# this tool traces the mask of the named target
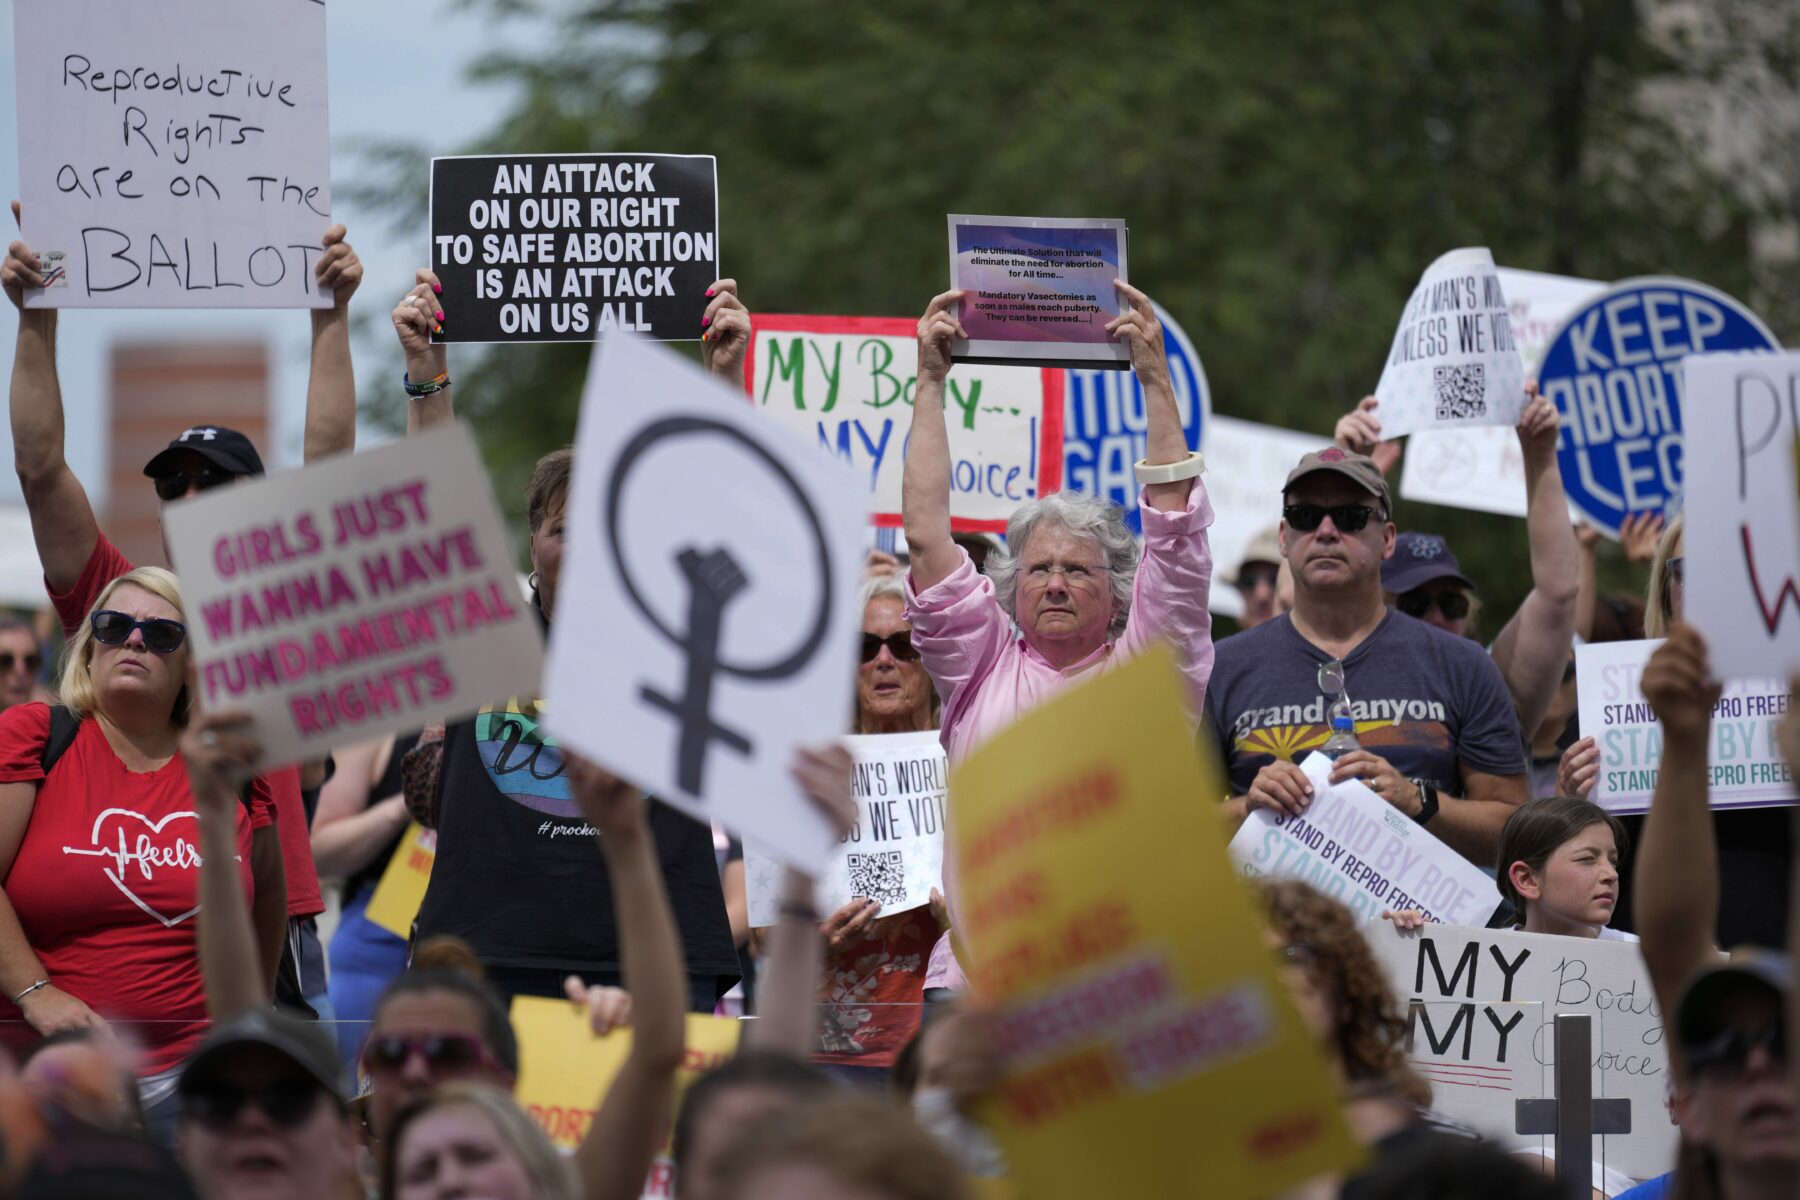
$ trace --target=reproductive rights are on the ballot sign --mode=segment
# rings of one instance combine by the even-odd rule
[[[1538,373],[1541,392],[1557,406],[1563,427],[1558,453],[1563,483],[1572,505],[1597,527],[1616,537],[1625,516],[1635,513],[1660,513],[1682,494],[1685,470],[1682,432],[1686,424],[1715,418],[1685,403],[1681,360],[1689,354],[1779,349],[1779,342],[1756,315],[1725,293],[1686,279],[1654,277],[1622,280],[1572,312],[1546,352]]]
[[[170,504],[162,517],[173,564],[182,580],[202,710],[241,709],[253,716],[268,762],[280,764],[317,756],[332,748],[470,713],[485,703],[538,688],[543,641],[534,615],[521,594],[511,553],[475,443],[465,427],[457,425],[400,442]]]
[[[14,0],[14,18],[22,238],[42,259],[48,286],[27,293],[28,307],[330,307],[334,298],[316,285],[313,273],[332,214],[326,74],[326,9],[308,0]]]
[[[817,441],[819,447],[850,465],[869,487],[873,523],[885,527],[901,526],[901,480],[917,379],[916,319],[903,318],[825,317],[756,314],[744,371],[747,390],[759,411]],[[1002,532],[1017,505],[1061,488],[1064,372],[1054,369],[965,363],[947,379],[944,403],[951,458],[951,519],[956,531]]]
[[[1579,725],[1584,734],[1595,738],[1601,761],[1591,796],[1594,802],[1615,813],[1647,813],[1662,760],[1662,729],[1643,694],[1640,681],[1652,652],[1662,644],[1660,639],[1581,645],[1576,650]],[[1719,809],[1788,805],[1794,802],[1793,783],[1777,742],[1776,729],[1787,709],[1787,685],[1779,679],[1736,679],[1726,684],[1714,711],[1708,750],[1708,794],[1710,806]]]
[[[1489,250],[1479,247],[1454,250],[1438,258],[1425,272],[1403,310],[1375,395],[1379,399],[1383,437],[1394,438],[1415,432],[1467,426],[1515,425],[1523,405],[1523,370],[1500,277]]]
[[[1129,346],[1108,333],[1105,326],[1124,312],[1126,305],[1113,281],[1127,279],[1127,230],[1123,220],[1012,217],[951,214],[948,218],[951,287],[964,292],[959,318],[969,338],[952,342],[954,361],[1028,365],[1129,367]]]
[[[431,160],[431,264],[441,283],[447,317],[434,342],[588,341],[609,329],[627,330],[660,340],[698,340],[711,282],[720,277],[716,161],[711,155],[605,153],[445,157]]]

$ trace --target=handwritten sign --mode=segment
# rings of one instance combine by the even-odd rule
[[[1616,813],[1648,812],[1662,760],[1662,729],[1641,691],[1641,676],[1659,640],[1580,645],[1576,650],[1579,717],[1582,733],[1595,737],[1601,758],[1592,796],[1594,802]],[[1709,804],[1718,809],[1789,805],[1795,802],[1794,784],[1777,742],[1776,729],[1787,708],[1787,684],[1772,680],[1735,680],[1727,684],[1714,711],[1708,755]]]
[[[365,916],[373,924],[399,937],[410,939],[413,925],[429,885],[436,854],[437,832],[410,822],[366,905]]]
[[[598,1109],[598,1101],[609,1091],[630,1050],[632,1034],[627,1028],[596,1038],[589,1029],[584,1012],[566,1001],[518,996],[512,1000],[511,1019],[519,1041],[520,1069],[515,1097],[561,1152],[572,1153],[586,1136]],[[695,1079],[729,1060],[737,1051],[741,1026],[736,1019],[690,1014],[687,1018],[686,1053],[676,1076],[676,1110]],[[643,1197],[664,1200],[673,1196],[674,1172],[666,1139],[644,1187]]]
[[[853,736],[842,739],[854,758],[852,789],[858,804],[857,824],[841,841],[815,883],[815,903],[819,911],[829,915],[858,897],[879,901],[886,916],[929,904],[932,888],[941,888],[947,766],[945,753],[937,732]],[[778,857],[757,842],[745,842],[745,871],[750,923],[754,926],[774,926],[779,918],[781,866]]]
[[[1169,798],[1223,794],[1217,765],[1202,762],[1182,714],[1183,685],[1167,650],[1159,647],[1061,694],[1004,729],[960,765],[950,783],[957,802],[958,929],[975,989],[1002,1014],[1000,1055],[1007,1064],[987,1118],[1025,1195],[1042,1198],[1193,1194],[1195,1162],[1206,1163],[1206,1193],[1226,1196],[1272,1195],[1299,1181],[1346,1166],[1356,1157],[1319,1057],[1275,972],[1251,898],[1226,865],[1222,835],[1210,813]]]
[[[269,763],[280,764],[317,756],[334,747],[465,715],[494,698],[536,690],[542,661],[540,629],[517,584],[513,558],[478,451],[466,427],[456,425],[352,456],[334,457],[293,472],[209,492],[165,507],[163,523],[173,561],[181,577],[202,709],[237,708],[252,714]]]
[[[1366,931],[1395,995],[1408,1005],[1408,1041],[1413,1066],[1433,1085],[1433,1109],[1468,1123],[1505,1148],[1548,1150],[1550,1139],[1515,1134],[1515,1100],[1553,1096],[1554,1020],[1557,1013],[1589,1014],[1593,1019],[1594,1050],[1593,1093],[1596,1098],[1625,1098],[1631,1102],[1631,1134],[1596,1137],[1596,1159],[1636,1179],[1647,1179],[1668,1171],[1673,1163],[1679,1134],[1665,1112],[1668,1066],[1662,1015],[1636,943],[1434,925],[1406,934],[1383,923]]]
[[[1127,280],[1127,228],[1122,220],[949,215],[948,223],[951,287],[964,292],[959,318],[969,337],[951,342],[954,361],[1059,366],[1077,363],[1129,368],[1129,346],[1108,333],[1105,327],[1126,309],[1114,280]]]
[[[1331,759],[1313,752],[1300,765],[1315,789],[1314,800],[1300,818],[1260,808],[1252,811],[1230,843],[1231,857],[1245,875],[1299,879],[1344,904],[1362,921],[1378,920],[1383,909],[1421,909],[1430,920],[1456,924],[1486,922],[1501,902],[1493,879],[1357,780],[1329,785]]]
[[[331,306],[333,295],[317,286],[313,273],[331,217],[324,7],[311,0],[14,0],[23,239],[42,257],[49,285],[26,296],[29,307],[247,308]]]
[[[753,316],[753,338],[745,363],[745,383],[751,399],[763,413],[802,432],[866,478],[875,525],[901,527],[901,481],[917,372],[916,321],[909,319],[759,315]],[[957,531],[1002,532],[1017,505],[1061,488],[1063,416],[1063,371],[962,363],[947,379],[945,406],[951,457],[951,518]]]
[[[1800,428],[1800,353],[1779,354],[1711,354],[1684,359],[1688,403],[1692,411],[1711,415],[1693,422],[1686,435],[1688,529],[1707,532],[1685,539],[1686,572],[1685,613],[1706,639],[1713,669],[1723,679],[1758,678],[1800,669],[1800,519],[1793,445]]]
[[[625,154],[448,156],[431,161],[431,261],[441,283],[449,317],[434,342],[589,341],[608,330],[628,330],[664,340],[699,339],[709,284],[720,277],[716,163],[710,155]]]
[[[1523,368],[1513,336],[1505,295],[1491,255],[1486,248],[1468,248],[1445,253],[1428,268],[1404,309],[1377,390],[1384,437],[1392,438],[1423,430],[1489,425],[1512,426],[1523,408]]]
[[[824,814],[800,794],[788,771],[793,749],[835,737],[851,709],[860,614],[853,601],[865,553],[866,487],[849,469],[819,454],[811,441],[760,416],[732,388],[667,349],[621,331],[596,348],[581,408],[561,593],[580,598],[582,620],[554,625],[548,680],[548,724],[559,745],[580,751],[688,814],[763,841],[791,864],[813,874],[828,860],[834,836]]]

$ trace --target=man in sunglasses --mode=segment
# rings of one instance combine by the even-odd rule
[[[1382,586],[1393,608],[1457,637],[1465,637],[1474,608],[1474,585],[1460,573],[1459,565],[1442,536],[1407,531],[1396,536],[1394,555],[1384,562],[1381,569]]]
[[[27,622],[11,617],[0,617],[0,713],[17,704],[27,703],[34,698],[43,661],[42,649],[36,633]]]
[[[337,1079],[341,1072],[334,1042],[320,1027],[284,1014],[253,1010],[217,1025],[185,1068],[179,1083],[182,1113],[179,1137],[181,1156],[202,1200],[303,1200],[344,1195],[355,1177],[355,1128]]]
[[[1498,668],[1479,645],[1393,611],[1385,602],[1381,566],[1395,551],[1389,487],[1371,458],[1334,446],[1306,455],[1286,479],[1279,548],[1294,576],[1294,609],[1218,643],[1205,718],[1231,776],[1228,811],[1240,820],[1256,807],[1301,816],[1313,800],[1313,787],[1297,764],[1329,737],[1331,707],[1340,697],[1349,702],[1361,748],[1335,760],[1331,782],[1355,778],[1477,864],[1491,864],[1505,820],[1526,797],[1524,753],[1512,704]]]

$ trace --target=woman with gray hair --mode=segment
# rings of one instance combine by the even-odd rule
[[[967,336],[957,315],[963,292],[949,291],[933,299],[918,325],[918,380],[903,480],[903,519],[912,562],[906,583],[912,638],[943,702],[942,737],[953,765],[1020,715],[1091,671],[1118,664],[1157,640],[1170,646],[1189,684],[1190,720],[1198,724],[1213,660],[1208,603],[1212,566],[1206,531],[1214,516],[1199,478],[1205,461],[1187,446],[1163,346],[1162,327],[1148,296],[1122,282],[1114,283],[1129,306],[1106,330],[1128,345],[1147,411],[1146,457],[1137,464],[1143,534],[1142,561],[1118,508],[1086,495],[1059,492],[1023,504],[1009,521],[1007,552],[990,560],[984,578],[952,539],[950,500],[952,461],[943,403],[953,341]],[[962,986],[946,939],[939,942],[927,988]]]

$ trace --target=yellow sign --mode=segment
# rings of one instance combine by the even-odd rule
[[[619,1029],[603,1037],[592,1036],[584,1010],[567,1001],[516,996],[510,1012],[520,1047],[520,1069],[516,1097],[560,1149],[573,1150],[587,1134],[600,1099],[622,1067],[631,1045],[631,1031]],[[686,1053],[677,1077],[677,1105],[694,1079],[735,1055],[741,1026],[736,1019],[691,1014],[687,1016]],[[668,1195],[660,1187],[672,1181],[666,1162],[659,1158],[645,1195]]]
[[[1119,1195],[1263,1197],[1310,1178],[1344,1169],[1358,1159],[1320,1056],[1294,1011],[1265,938],[1265,921],[1230,863],[1215,798],[1226,792],[1215,764],[1201,761],[1186,718],[1185,685],[1166,650],[1156,649],[1033,710],[972,755],[949,780],[960,885],[956,913],[975,992],[998,1006],[1006,1076],[984,1113],[1008,1158],[1022,1194],[1041,1200]]]
[[[435,858],[436,833],[413,822],[409,824],[370,898],[365,915],[370,922],[402,938],[410,938],[412,927],[426,892]]]

